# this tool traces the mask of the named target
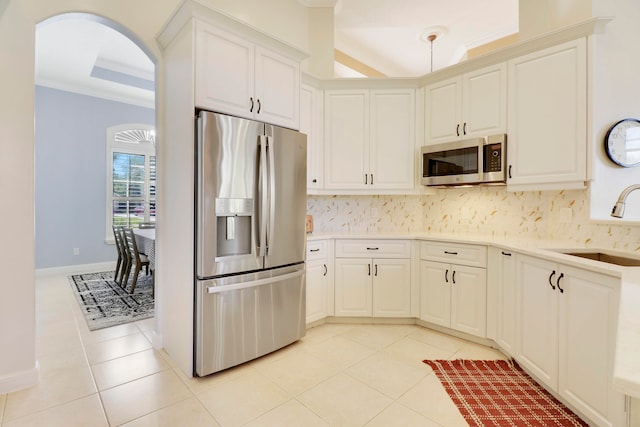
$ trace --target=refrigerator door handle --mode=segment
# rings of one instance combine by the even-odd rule
[[[301,276],[306,272],[303,270],[299,270],[297,271],[281,275],[247,282],[243,282],[231,285],[215,286],[210,286],[206,288],[207,293],[210,294],[236,290],[259,286],[279,281],[281,281]]]
[[[268,169],[269,197],[269,225],[266,236],[267,236],[266,245],[267,246],[266,255],[268,255],[269,247],[273,242],[274,239],[273,230],[275,230],[276,188],[276,181],[274,168],[275,166],[275,158],[272,140],[272,136],[267,136]]]
[[[260,189],[260,211],[258,220],[260,225],[258,247],[258,255],[263,258],[266,254],[267,248],[267,225],[268,203],[268,182],[267,139],[265,135],[260,135],[259,139],[260,151],[260,157],[259,180],[261,188]]]

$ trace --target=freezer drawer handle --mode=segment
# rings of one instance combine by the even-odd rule
[[[289,279],[301,276],[304,274],[304,270],[299,270],[294,272],[272,277],[229,285],[215,286],[210,286],[206,288],[208,294],[212,294],[217,293],[242,289],[263,285],[275,282]]]

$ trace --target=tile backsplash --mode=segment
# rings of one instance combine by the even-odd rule
[[[317,232],[348,232],[365,233],[402,232],[424,232],[462,234],[472,234],[502,238],[529,239],[559,239],[595,247],[635,251],[640,251],[640,226],[592,223],[589,218],[589,190],[529,192],[508,192],[505,187],[471,187],[461,188],[437,189],[434,195],[368,196],[308,196],[307,210],[314,218],[314,227]]]

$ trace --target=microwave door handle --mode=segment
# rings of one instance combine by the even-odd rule
[[[266,136],[260,134],[259,139],[260,151],[259,174],[259,181],[260,185],[259,194],[259,217],[258,219],[259,227],[258,256],[263,257],[266,255],[267,216],[268,203],[267,160],[267,141]]]
[[[478,180],[481,181],[484,179],[484,147],[486,143],[485,139],[481,138],[478,149],[478,157],[477,155],[478,161]]]

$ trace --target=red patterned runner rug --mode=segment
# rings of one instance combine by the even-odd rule
[[[561,426],[588,426],[584,422],[531,378],[514,361],[492,360],[424,360],[435,372],[437,376],[465,419],[471,427],[538,427]]]

